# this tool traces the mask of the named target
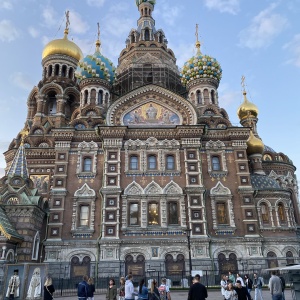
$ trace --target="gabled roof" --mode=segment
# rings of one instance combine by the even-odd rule
[[[0,230],[3,235],[9,240],[13,240],[17,242],[20,242],[24,240],[23,236],[20,235],[16,230],[9,220],[6,214],[4,209],[0,206]]]

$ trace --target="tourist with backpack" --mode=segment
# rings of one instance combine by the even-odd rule
[[[245,281],[244,279],[245,286],[247,289],[249,294],[251,295],[252,287],[253,287],[253,283],[251,279],[250,279],[248,275],[244,275],[244,277]]]
[[[258,295],[259,295],[261,300],[263,300],[262,291],[263,281],[262,277],[258,277],[256,272],[255,274],[254,272],[253,286],[255,289],[255,296],[254,300],[258,300]]]
[[[161,284],[158,289],[160,295],[160,299],[163,300],[171,300],[170,291],[169,287],[166,283],[166,278],[163,278],[161,282]]]

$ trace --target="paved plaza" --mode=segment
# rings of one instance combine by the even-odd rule
[[[187,290],[183,291],[174,291],[174,289],[171,293],[172,300],[186,300],[187,298],[188,292]],[[223,300],[220,290],[208,290],[208,298],[206,299],[213,300]],[[269,290],[265,289],[263,291],[263,296],[264,300],[272,300]],[[288,300],[292,300],[292,295],[291,290],[287,289],[285,293],[285,299]],[[95,295],[95,300],[106,300],[106,295],[104,294],[97,294],[99,295]],[[54,298],[58,300],[69,299],[73,299],[76,297],[72,296],[70,297],[56,297]],[[254,297],[254,291],[252,291],[251,296]],[[261,299],[256,299],[259,300]]]

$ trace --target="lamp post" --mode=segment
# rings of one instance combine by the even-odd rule
[[[191,233],[191,229],[188,227],[186,230],[187,239],[188,245],[189,261],[190,276],[189,277],[189,284],[191,287],[192,283],[192,267],[191,250],[190,237]]]

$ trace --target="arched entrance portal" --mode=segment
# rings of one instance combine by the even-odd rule
[[[89,276],[90,274],[90,265],[91,261],[90,257],[86,256],[85,256],[81,262],[77,256],[74,256],[71,260],[71,278],[75,277],[79,277],[81,278],[85,274]]]
[[[267,253],[268,267],[269,268],[274,268],[278,267],[278,263],[276,254],[273,252],[271,251]]]
[[[171,254],[167,254],[165,257],[165,262],[166,274],[167,276],[174,275],[181,275],[185,270],[185,262],[184,257],[182,254],[178,254],[176,258],[176,260],[174,260],[172,255]]]
[[[221,253],[218,255],[218,259],[219,269],[220,274],[225,274],[229,272],[230,271],[234,273],[236,273],[238,272],[237,259],[236,255],[233,253],[230,254],[228,260],[226,257],[223,253]]]
[[[139,276],[143,276],[145,272],[145,259],[143,255],[138,255],[135,263],[132,255],[127,255],[125,259],[125,273],[127,274],[131,273],[132,275]]]

